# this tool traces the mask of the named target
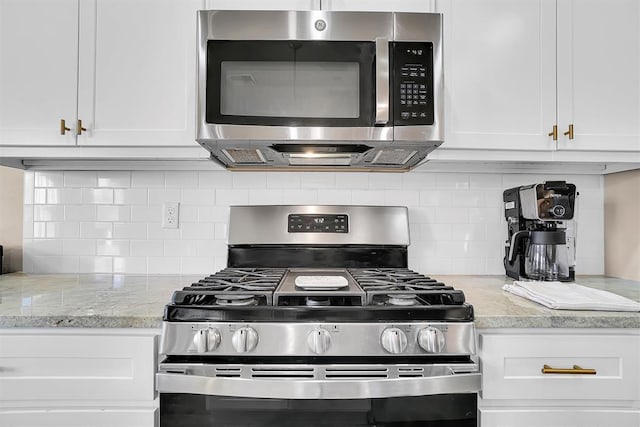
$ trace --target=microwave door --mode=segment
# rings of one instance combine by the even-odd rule
[[[374,41],[298,41],[286,40],[266,41],[244,40],[208,40],[207,45],[206,114],[205,135],[199,135],[199,139],[274,140],[329,140],[360,141],[368,140],[393,141],[390,117],[389,89],[389,44],[387,39],[380,38]]]

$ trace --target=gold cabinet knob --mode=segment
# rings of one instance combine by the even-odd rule
[[[569,137],[570,141],[574,139],[574,125],[572,124],[570,124],[567,131],[563,133],[564,135]]]
[[[82,126],[82,120],[77,120],[77,124],[76,131],[77,135],[81,135],[83,131],[87,131],[87,129]]]
[[[554,124],[552,132],[549,133],[548,136],[552,136],[554,141],[557,141],[558,139],[558,126]]]
[[[60,122],[60,133],[61,135],[65,135],[66,133],[66,131],[70,131],[71,129],[67,127],[64,119],[61,119]]]

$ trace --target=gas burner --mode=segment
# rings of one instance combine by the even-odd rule
[[[250,306],[257,305],[258,301],[254,295],[236,295],[231,294],[227,295],[215,295],[216,300],[215,303],[222,306]]]
[[[306,297],[305,302],[306,306],[330,306],[331,302],[329,297],[313,296],[310,296]]]
[[[420,303],[417,299],[417,294],[391,294],[387,296],[386,304],[396,306],[407,306],[420,305]]]

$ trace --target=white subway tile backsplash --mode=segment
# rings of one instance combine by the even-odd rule
[[[92,238],[97,239],[107,239],[113,237],[113,224],[109,222],[84,222],[80,224],[80,237],[88,239]]]
[[[319,204],[330,205],[350,205],[352,201],[352,194],[351,190],[322,189],[317,189],[317,201]]]
[[[227,171],[87,171],[25,172],[25,192],[24,225],[24,267],[27,272],[40,273],[209,274],[226,266],[229,205],[262,204],[339,204],[408,206],[411,243],[408,256],[410,268],[429,274],[503,274],[502,260],[506,235],[502,193],[505,188],[549,180],[564,180],[575,183],[582,194],[578,217],[578,274],[603,274],[603,185],[601,176],[559,176],[532,174],[474,174],[421,172],[399,173],[231,173]],[[162,204],[168,201],[180,202],[180,220],[178,229],[164,229],[161,223]]]
[[[145,223],[156,222],[160,223],[162,220],[162,206],[158,205],[154,205],[150,206],[131,206],[131,222],[143,222]]]
[[[165,185],[167,188],[174,187],[183,188],[188,187],[197,187],[198,183],[198,172],[193,171],[172,171],[170,172],[165,172]]]
[[[130,255],[130,240],[96,240],[96,254],[102,256],[116,256],[125,257]]]
[[[67,172],[64,172],[64,187],[74,187],[78,188],[95,187],[97,186],[97,173],[90,171],[71,171]]]
[[[147,229],[146,224],[132,223],[113,223],[113,238],[125,240],[126,239],[147,239]]]
[[[33,207],[33,221],[64,221],[65,218],[64,213],[64,206],[60,205],[37,205]]]
[[[278,204],[282,204],[284,199],[284,195],[283,190],[267,189],[249,189],[249,204],[254,205]]]
[[[88,239],[71,239],[69,240],[62,240],[62,255],[96,255],[96,241]]]
[[[59,239],[76,238],[80,237],[80,224],[76,222],[46,222],[46,238]]]
[[[79,256],[79,273],[106,273],[110,274],[113,273],[113,259],[110,257],[86,256]]]
[[[180,271],[180,257],[148,257],[147,260],[147,264],[148,274],[178,274]]]
[[[163,172],[157,171],[131,171],[131,187],[141,187],[145,188],[156,187],[164,187],[165,183],[165,176]]]
[[[148,202],[148,189],[113,189],[114,197],[113,204],[132,205],[146,205]]]
[[[369,188],[374,190],[395,189],[402,189],[404,183],[403,174],[399,173],[373,173],[369,175]]]
[[[202,171],[198,173],[198,187],[203,188],[232,188],[232,173],[227,171]]]
[[[108,219],[101,219],[97,216],[96,212],[100,209],[105,209],[110,207],[106,206],[83,205],[68,205],[64,207],[64,211],[65,215],[64,219],[68,222],[77,221],[94,221],[97,219],[100,221],[105,221]]]
[[[46,198],[48,204],[63,204],[67,205],[72,204],[82,204],[82,190],[79,188],[65,188],[61,189],[47,189],[46,192],[47,195]]]
[[[147,274],[147,258],[143,257],[113,257],[113,273],[128,274]]]
[[[182,203],[186,204],[197,205],[213,205],[215,202],[215,190],[211,189],[184,189],[182,192]]]
[[[266,188],[266,174],[258,172],[245,172],[247,173],[232,174],[232,188]]]
[[[307,172],[301,174],[301,187],[309,189],[330,188],[335,188],[335,174],[328,174],[320,172]]]
[[[266,176],[267,184],[267,188],[286,189],[293,189],[301,187],[301,178],[300,174],[291,173],[285,172],[276,172],[272,173],[268,173]]]
[[[131,248],[130,255],[134,257],[141,256],[154,256],[159,257],[164,255],[163,244],[159,244],[158,242],[147,240],[131,240]]]
[[[160,189],[150,188],[148,192],[148,204],[153,205],[160,205],[165,202],[180,202],[182,199],[182,190],[178,189]]]
[[[249,194],[249,189],[216,189],[216,205],[220,206],[243,205],[248,204]]]
[[[63,172],[53,171],[39,171],[34,173],[34,180],[33,185],[36,187],[63,187],[64,183]]]
[[[82,200],[84,204],[112,204],[114,199],[114,189],[96,189],[82,188]]]
[[[129,206],[115,205],[100,205],[94,208],[94,219],[97,219],[98,221],[117,222],[123,222],[131,220],[131,209]],[[81,220],[85,220],[85,218],[81,218]]]
[[[100,187],[123,188],[127,188],[131,187],[131,172],[127,171],[112,171],[108,172],[98,172],[97,177],[97,186]]]

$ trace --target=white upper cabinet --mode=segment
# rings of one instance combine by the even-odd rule
[[[558,0],[558,123],[560,131],[558,148],[572,150],[602,150],[606,151],[621,150],[640,151],[640,0]],[[564,134],[572,123],[574,130],[573,140]]]
[[[555,123],[555,44],[556,36],[554,0],[446,0],[438,2],[438,11],[444,13],[445,91],[445,142],[441,148],[528,150],[551,150],[556,145],[548,135]]]
[[[0,145],[74,145],[75,137],[72,131],[65,131],[65,135],[61,135],[61,120],[65,120],[65,127],[73,129],[76,112],[78,15],[78,0],[0,0]]]
[[[321,0],[272,0],[268,1],[262,0],[206,0],[206,8],[210,10],[319,10]]]
[[[80,2],[80,26],[78,116],[87,131],[82,131],[78,137],[78,145],[112,145],[195,145],[195,89],[196,11],[204,7],[204,0],[99,0],[92,2]]]
[[[386,0],[321,0],[321,7],[323,10],[340,11],[378,11],[385,12],[389,11],[394,12],[433,12],[435,8],[434,4],[436,0],[396,0],[392,1]]]

